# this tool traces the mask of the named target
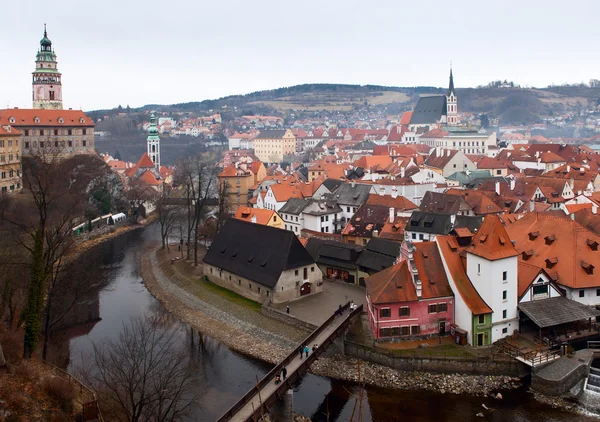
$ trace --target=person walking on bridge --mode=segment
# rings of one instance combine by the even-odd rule
[[[305,355],[306,353],[306,358],[308,358],[309,352],[310,350],[308,346],[305,346],[304,349]]]
[[[286,367],[283,367],[282,372],[282,376],[283,380],[285,380],[287,376],[287,371]]]
[[[301,344],[298,350],[300,355],[300,359],[302,359],[304,348],[303,344],[302,346]]]

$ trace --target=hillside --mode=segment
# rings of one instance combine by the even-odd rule
[[[276,114],[281,115],[287,112],[348,111],[365,107],[384,108],[387,114],[397,114],[414,106],[421,94],[441,94],[445,92],[445,88],[425,87],[391,87],[372,85],[314,84],[304,84],[295,86],[256,92],[244,95],[234,95],[217,99],[168,105],[148,105],[131,111],[135,112],[151,110],[170,112],[181,112],[202,113],[212,110],[219,110],[232,116],[246,114]],[[459,110],[463,112],[485,113],[492,117],[498,117],[502,124],[525,124],[539,122],[544,118],[562,114],[569,111],[574,112],[600,104],[600,87],[578,86],[555,86],[541,89],[533,88],[492,88],[488,87],[468,88],[458,88]],[[122,109],[91,111],[92,118],[114,114]]]

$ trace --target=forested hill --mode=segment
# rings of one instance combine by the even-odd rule
[[[280,114],[287,111],[302,111],[309,112],[321,110],[334,111],[347,111],[365,106],[384,107],[390,115],[412,108],[421,95],[442,94],[446,92],[446,88],[426,87],[395,87],[371,85],[321,84],[305,84],[295,86],[255,92],[243,95],[233,95],[217,99],[168,105],[147,105],[133,111],[157,110],[162,111],[183,111],[203,113],[210,110],[218,111],[235,110],[239,113],[259,114],[270,113]],[[582,84],[549,87],[544,89],[512,87],[505,88],[496,86],[457,89],[459,108],[461,112],[485,113],[493,117],[498,117],[502,123],[531,123],[538,122],[545,117],[560,115],[570,111],[576,113],[583,109],[600,104],[600,87],[592,87]],[[112,115],[123,108],[109,110],[99,110],[91,112],[93,116]]]

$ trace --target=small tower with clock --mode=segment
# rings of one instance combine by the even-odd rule
[[[44,35],[40,43],[40,47],[36,57],[36,68],[33,74],[32,86],[33,90],[33,109],[52,109],[59,110],[63,109],[62,98],[62,91],[61,74],[57,68],[57,64],[56,55],[52,47],[52,43],[47,35],[46,25],[44,25]]]

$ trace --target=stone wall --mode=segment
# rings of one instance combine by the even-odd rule
[[[290,325],[304,329],[310,332],[315,330],[319,327],[317,326],[293,316],[286,313],[270,307],[265,303],[261,308],[261,313],[266,316],[276,319]]]
[[[350,341],[346,340],[344,344],[345,354],[351,356],[370,362],[393,368],[397,370],[406,371],[417,371],[437,373],[458,373],[476,375],[502,375],[514,377],[524,377],[530,372],[527,366],[521,362],[478,358],[466,359],[468,358],[447,358],[404,356],[381,352],[369,347],[360,345]]]
[[[589,373],[589,369],[594,358],[594,353],[589,350],[586,349],[578,351],[573,357],[563,357],[541,368],[535,368],[532,372],[531,386],[533,390],[548,396],[559,396],[565,394],[572,388],[587,377]]]

